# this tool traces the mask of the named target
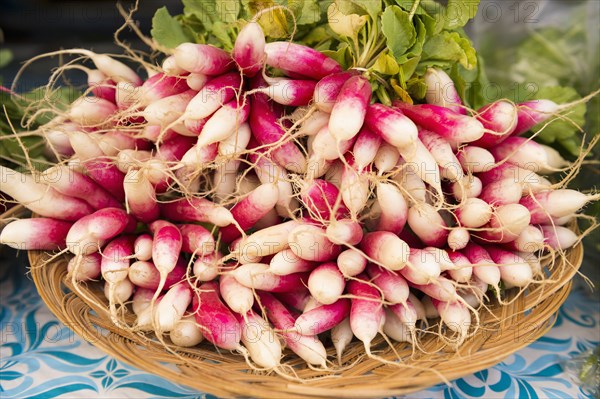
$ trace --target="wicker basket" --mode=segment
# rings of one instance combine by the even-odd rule
[[[196,348],[180,350],[175,356],[155,341],[115,327],[106,315],[106,309],[86,302],[74,293],[66,276],[66,258],[60,258],[47,262],[50,256],[41,252],[30,252],[31,274],[42,298],[56,316],[79,335],[115,358],[178,383],[222,397],[246,396],[268,398],[343,397],[347,398],[380,397],[406,394],[438,384],[445,379],[452,380],[492,366],[545,334],[554,323],[556,313],[569,294],[572,278],[581,264],[583,255],[582,245],[578,245],[567,252],[566,258],[550,267],[550,282],[533,285],[523,296],[509,290],[507,300],[517,298],[508,305],[491,304],[490,310],[482,310],[480,331],[466,341],[457,351],[448,349],[439,337],[431,335],[422,339],[422,348],[430,354],[413,353],[411,345],[397,342],[394,348],[404,361],[395,365],[386,364],[363,356],[364,350],[361,343],[353,342],[343,357],[344,364],[353,366],[326,374],[307,367],[291,353],[286,358],[302,381],[287,379],[276,374],[250,371],[241,355],[225,352],[218,353],[212,345],[205,342]],[[397,354],[379,337],[372,348],[378,355],[391,361],[397,360]],[[100,284],[95,282],[79,287],[101,302],[106,303]],[[334,357],[331,347],[327,352]]]

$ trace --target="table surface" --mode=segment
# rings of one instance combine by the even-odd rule
[[[17,259],[10,256],[0,260],[0,398],[142,398],[215,398],[213,396],[178,385],[115,360],[81,339],[52,315],[40,298],[33,283],[26,275],[26,261],[23,256]],[[580,285],[571,294],[559,312],[556,323],[549,333],[494,367],[454,381],[449,385],[442,384],[417,393],[411,394],[409,398],[442,398],[447,399],[470,398],[593,398],[590,394],[583,390],[564,373],[562,366],[563,361],[600,343],[600,305],[596,294],[592,295]]]

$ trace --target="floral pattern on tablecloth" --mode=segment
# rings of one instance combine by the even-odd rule
[[[115,360],[81,339],[52,315],[42,302],[32,282],[25,275],[24,260],[2,259],[0,263],[0,398],[156,398],[211,398],[215,397],[168,381]],[[592,299],[581,289],[574,290],[560,311],[555,325],[548,334],[494,367],[454,381],[449,385],[442,384],[408,396],[412,398],[442,398],[446,399],[479,398],[533,399],[542,398],[554,399],[591,398],[590,394],[580,389],[563,371],[561,363],[570,357],[597,345],[600,339],[600,307],[596,298]]]

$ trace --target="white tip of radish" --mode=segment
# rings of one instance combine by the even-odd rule
[[[176,323],[170,334],[170,338],[173,343],[174,344],[181,347],[192,347],[198,345],[204,338],[201,329],[198,325],[193,315],[190,315],[183,318]]]

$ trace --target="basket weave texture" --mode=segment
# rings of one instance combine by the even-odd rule
[[[251,371],[241,355],[218,350],[205,341],[198,347],[178,350],[177,355],[167,351],[160,342],[114,326],[107,314],[106,309],[92,303],[88,303],[74,292],[67,275],[66,258],[60,257],[48,262],[50,256],[42,252],[30,251],[31,275],[44,302],[59,319],[79,335],[113,357],[147,371],[184,385],[222,397],[297,398],[337,397],[354,398],[381,397],[405,394],[427,388],[443,381],[455,379],[491,367],[543,335],[553,326],[556,313],[570,292],[571,280],[582,262],[583,250],[580,244],[566,252],[565,257],[551,265],[548,280],[542,284],[534,284],[521,296],[515,289],[507,291],[505,300],[513,302],[506,305],[495,303],[480,311],[481,322],[478,332],[466,340],[458,349],[451,349],[437,336],[429,333],[420,339],[423,352],[413,350],[411,344],[394,342],[395,352],[380,336],[373,344],[373,349],[380,357],[397,362],[399,354],[403,361],[392,366],[364,356],[364,349],[361,342],[353,342],[343,357],[343,364],[351,366],[327,373],[309,368],[288,350],[283,360],[293,368],[302,381],[287,379],[275,373]],[[93,282],[78,287],[101,303],[107,303],[100,283]],[[329,343],[328,354],[335,358],[333,346]]]

